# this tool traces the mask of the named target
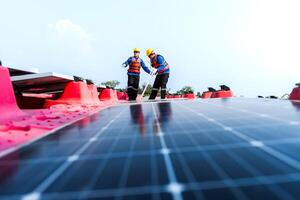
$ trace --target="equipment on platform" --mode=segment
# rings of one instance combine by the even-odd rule
[[[87,79],[85,80],[88,85],[93,85],[94,83],[91,79]]]
[[[226,91],[230,91],[230,88],[228,86],[224,85],[220,85],[221,90]]]
[[[67,83],[74,80],[74,77],[66,75],[64,75],[52,72],[51,72],[46,73],[34,74],[29,74],[11,77],[11,80],[14,86],[16,86],[20,92],[43,93],[47,92],[62,91]]]
[[[77,82],[83,82],[84,80],[84,78],[77,76],[72,76],[74,77],[74,81]]]
[[[211,92],[216,92],[217,90],[211,87],[208,87],[208,91]]]

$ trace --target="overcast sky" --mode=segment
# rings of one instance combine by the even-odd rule
[[[0,58],[5,66],[25,69],[38,70],[42,72],[53,71],[70,75],[81,75],[100,83],[105,80],[114,79],[121,81],[121,86],[125,86],[127,80],[126,71],[120,66],[131,54],[134,47],[142,48],[142,58],[146,61],[145,50],[150,47],[164,56],[171,66],[171,74],[168,87],[175,91],[185,85],[191,85],[198,91],[204,91],[209,86],[216,87],[221,84],[226,84],[232,88],[236,95],[242,95],[253,97],[260,95],[282,95],[290,92],[296,82],[300,82],[300,0],[143,0],[88,0],[84,1],[68,0],[28,0],[24,1],[16,0],[0,0],[1,11],[0,26]],[[144,74],[141,81],[146,82],[149,78]]]

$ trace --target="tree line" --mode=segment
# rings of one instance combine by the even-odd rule
[[[119,91],[126,91],[126,89],[124,88],[120,88],[116,87],[121,83],[119,81],[115,80],[107,80],[109,81],[102,82],[101,85],[103,85],[107,87],[108,88],[115,89]],[[183,88],[179,90],[174,93],[171,94],[174,94],[178,95],[185,94],[194,93],[194,90],[192,86],[184,86]],[[152,90],[152,85],[148,85],[148,86],[145,92],[145,96],[149,96]],[[146,83],[145,83],[139,88],[139,92],[138,92],[140,95],[145,88],[146,87]],[[170,94],[170,90],[172,89],[168,89],[168,94]]]

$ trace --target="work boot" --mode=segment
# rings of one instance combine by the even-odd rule
[[[152,91],[150,95],[149,100],[154,100],[156,98],[158,91],[157,89],[152,89]]]
[[[165,99],[166,95],[166,89],[161,89],[161,99]]]

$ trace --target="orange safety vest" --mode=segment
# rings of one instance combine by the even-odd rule
[[[152,58],[151,61],[151,66],[157,69],[160,65],[157,61],[157,57],[162,55],[154,55],[156,56]],[[164,68],[162,70],[158,71],[159,74],[162,73],[168,69],[169,69],[169,65],[164,59],[164,64],[163,62]]]
[[[138,73],[138,74],[140,73],[141,63],[141,59],[139,58],[132,57],[131,60],[131,62],[129,66],[128,72],[131,73]]]

